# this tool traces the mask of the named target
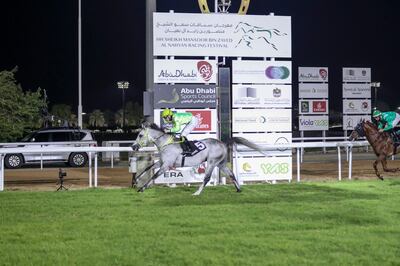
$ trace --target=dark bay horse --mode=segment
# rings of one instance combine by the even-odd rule
[[[396,154],[400,149],[400,148],[396,148],[394,143],[389,133],[385,132],[379,132],[377,126],[371,122],[362,120],[356,126],[352,132],[349,138],[352,141],[356,140],[359,137],[363,137],[365,136],[372,147],[377,157],[377,159],[373,164],[374,169],[376,174],[379,179],[384,180],[383,176],[379,172],[377,166],[379,162],[381,163],[384,171],[387,172],[395,172],[400,170],[399,168],[391,169],[387,167],[387,157]]]
[[[143,176],[145,172],[155,168],[159,169],[153,176],[143,181],[143,185],[137,189],[140,193],[146,189],[150,182],[167,171],[177,167],[198,166],[203,162],[207,162],[207,166],[205,172],[205,177],[202,184],[199,188],[193,195],[199,195],[210,180],[214,168],[217,167],[228,175],[232,180],[237,192],[241,191],[240,186],[232,170],[227,167],[229,150],[233,144],[241,144],[258,151],[262,153],[261,148],[255,144],[243,138],[236,137],[231,139],[227,145],[216,139],[211,138],[200,140],[199,145],[203,146],[201,150],[196,154],[190,157],[186,157],[186,160],[182,160],[182,149],[180,144],[174,142],[172,135],[166,133],[155,124],[143,124],[135,142],[131,148],[135,151],[149,144],[154,144],[158,149],[160,156],[160,160],[147,167],[146,169],[135,178],[138,180]]]

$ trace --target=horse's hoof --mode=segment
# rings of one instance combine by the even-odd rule
[[[378,177],[378,178],[383,181],[384,181],[384,178],[381,176]]]
[[[144,192],[144,187],[143,187],[139,189],[136,191],[140,193]]]
[[[235,192],[239,193],[243,191],[241,189],[236,189],[238,190]]]

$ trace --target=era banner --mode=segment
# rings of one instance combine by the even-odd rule
[[[233,160],[234,165],[233,169],[235,174],[239,179],[241,181],[256,181],[279,180],[292,180],[292,157],[253,157],[251,158],[238,158]]]
[[[287,132],[292,130],[291,115],[291,109],[233,109],[232,118],[232,132]]]
[[[343,68],[343,82],[371,82],[371,68]]]
[[[369,83],[344,83],[343,86],[343,98],[371,98],[371,84]]]
[[[154,107],[157,108],[216,108],[217,100],[217,87],[214,85],[168,85],[154,84]]]
[[[170,13],[153,13],[153,54],[156,56],[165,56],[169,55],[174,56],[221,56],[234,57],[238,56],[245,57],[280,57],[287,58],[291,57],[291,18],[287,16],[272,16],[227,14]]]
[[[328,101],[326,100],[299,100],[299,114],[328,114],[329,111],[328,106]]]
[[[328,82],[328,67],[299,67],[298,70],[298,81],[301,82]]]
[[[154,83],[212,83],[210,84],[216,83],[217,75],[218,68],[216,60],[168,60],[154,59]]]
[[[328,84],[326,83],[299,83],[299,98],[314,99],[328,98],[329,97],[328,92]]]
[[[299,130],[302,131],[325,131],[329,130],[329,118],[326,114],[325,116],[299,116]]]
[[[260,107],[268,107],[272,108],[277,107],[286,107],[290,108],[292,106],[292,102],[291,85],[232,85],[232,107],[236,108],[245,107],[251,107],[255,108]]]
[[[371,100],[348,100],[344,99],[343,102],[343,114],[371,114]]]
[[[246,60],[248,61],[240,60],[232,60],[232,82],[235,83],[269,84],[291,84],[292,80],[292,65],[291,61],[258,61]]]

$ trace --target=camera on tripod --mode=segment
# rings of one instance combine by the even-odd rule
[[[69,190],[63,185],[64,179],[64,177],[68,175],[67,174],[62,168],[59,168],[59,182],[60,186],[58,187],[57,191],[61,190],[65,189],[63,190]]]
[[[63,169],[59,168],[59,178],[61,179],[66,176],[67,176],[67,174]]]

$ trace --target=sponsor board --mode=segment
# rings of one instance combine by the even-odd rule
[[[371,98],[371,84],[367,83],[344,83],[343,86],[343,98]]]
[[[299,100],[299,114],[328,114],[329,109],[328,108],[328,101],[326,100]]]
[[[301,82],[328,82],[328,67],[299,67],[298,70],[298,81]]]
[[[367,115],[344,115],[343,118],[343,130],[354,130],[355,126],[362,120],[369,121],[371,121],[371,116]]]
[[[250,140],[258,145],[262,146],[267,145],[279,145],[292,143],[292,133],[233,133],[233,137],[242,137],[246,139]],[[289,156],[293,153],[291,149],[282,148],[278,150],[270,151],[263,152],[269,156]],[[244,153],[238,152],[240,156],[260,156],[260,152],[253,151],[251,150]]]
[[[217,128],[217,113],[215,109],[205,110],[195,110],[188,109],[184,110],[173,110],[173,112],[189,112],[191,113],[199,119],[199,125],[192,131],[195,133],[201,133],[216,132]],[[161,114],[162,110],[161,109],[158,109],[154,110],[154,120],[156,124],[162,127],[164,126],[164,122],[162,118],[161,119]],[[182,126],[181,131],[183,128]]]
[[[328,92],[328,84],[326,83],[299,83],[299,98],[319,99],[323,98],[327,98],[329,97]]]
[[[218,68],[216,60],[168,60],[154,59],[154,83],[216,83],[217,72]]]
[[[234,166],[233,168],[236,176],[238,177],[240,181],[257,181],[280,180],[292,180],[292,159],[289,155],[289,157],[259,157],[245,158],[241,157],[233,160]]]
[[[158,176],[155,180],[155,184],[171,184],[194,183],[202,183],[205,176],[206,163],[202,163],[200,166],[192,167],[177,168],[177,169],[165,172],[163,175]],[[210,182],[213,183],[215,182],[218,175],[216,170],[214,171],[211,178]]]
[[[293,106],[291,101],[292,97],[291,92],[291,85],[232,85],[232,107],[236,108],[245,107],[280,107],[284,108]]]
[[[291,109],[233,109],[232,118],[233,122],[232,127],[233,132],[283,132],[292,130],[291,115]]]
[[[217,89],[215,85],[168,85],[154,84],[154,107],[157,108],[216,108],[217,98]]]
[[[343,68],[343,82],[371,82],[371,68]]]
[[[256,61],[232,60],[232,83],[242,83],[263,84],[267,83],[272,84],[289,84],[292,82],[292,78],[291,61]]]
[[[291,18],[286,16],[276,16],[244,15],[230,14],[227,16],[224,14],[172,13],[153,13],[153,54],[156,56],[191,56],[195,55],[200,56],[219,56],[223,55],[229,57],[241,56],[252,57],[291,57]]]
[[[299,130],[302,131],[320,131],[329,130],[329,117],[327,116],[299,116]]]
[[[348,100],[344,99],[343,102],[343,114],[371,114],[371,100]]]

